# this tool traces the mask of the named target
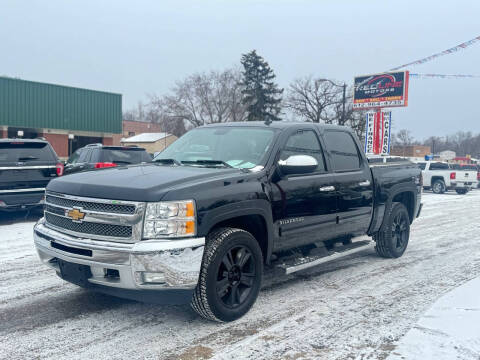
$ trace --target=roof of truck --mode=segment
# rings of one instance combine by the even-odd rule
[[[269,128],[284,129],[293,126],[297,126],[314,125],[322,128],[329,129],[333,129],[352,130],[349,128],[344,126],[325,124],[307,122],[275,121],[268,124],[264,122],[260,121],[246,121],[244,122],[234,122],[218,123],[203,125],[206,127],[215,127],[219,126],[234,127],[242,126],[249,127],[262,127]]]

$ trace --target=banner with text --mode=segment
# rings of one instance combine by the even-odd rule
[[[365,145],[364,149],[366,154],[370,155],[374,154],[379,155],[388,155],[390,152],[391,128],[391,111],[379,111],[375,112],[368,112],[366,115],[366,124]]]

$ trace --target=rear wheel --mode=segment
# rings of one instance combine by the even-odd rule
[[[243,230],[234,228],[222,228],[215,231],[208,237],[199,277],[199,281],[194,293],[191,306],[198,314],[207,319],[217,321],[233,321],[244,315],[252,306],[256,300],[261,286],[263,261],[261,250],[257,241],[251,234]]]
[[[403,255],[407,247],[409,241],[410,225],[410,221],[408,212],[405,206],[401,203],[395,202],[392,205],[389,213],[385,220],[385,222],[379,232],[375,234],[373,238],[376,242],[375,249],[378,255],[388,258],[397,258]]]
[[[445,192],[446,188],[444,181],[439,179],[440,180],[435,180],[433,184],[432,185],[432,191],[437,194],[442,194]]]

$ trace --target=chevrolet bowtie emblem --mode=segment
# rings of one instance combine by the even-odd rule
[[[66,216],[70,218],[74,221],[80,221],[85,217],[85,213],[78,209],[74,208],[74,209],[66,211]]]

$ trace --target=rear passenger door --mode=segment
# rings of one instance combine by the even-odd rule
[[[361,153],[357,142],[349,131],[333,129],[324,131],[324,138],[330,157],[330,162],[333,168],[338,199],[338,216],[339,230],[344,234],[364,234],[368,230],[373,212],[373,181],[370,169],[367,162]]]

